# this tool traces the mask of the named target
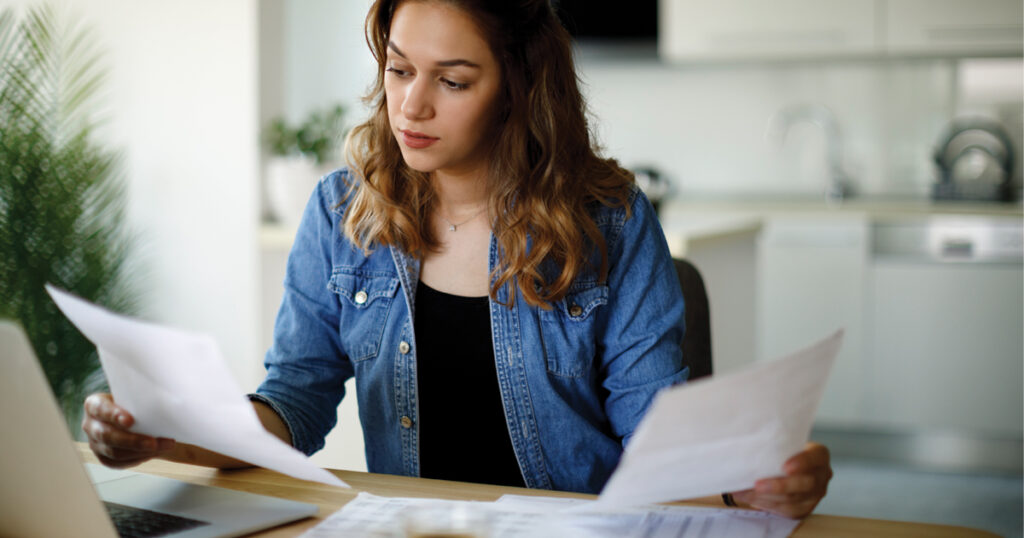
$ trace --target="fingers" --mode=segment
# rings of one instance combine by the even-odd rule
[[[776,494],[768,495],[757,493],[756,489],[751,489],[733,493],[733,499],[743,507],[750,507],[792,518],[800,518],[809,514],[822,498],[818,495],[806,494]]]
[[[805,517],[812,512],[820,500],[817,498],[810,498],[797,501],[776,502],[763,499],[759,499],[750,505],[758,509],[794,519]]]
[[[799,475],[759,480],[755,485],[754,489],[758,494],[763,495],[781,496],[805,494],[814,491],[817,487],[818,477],[813,474],[799,474]]]
[[[828,483],[833,476],[828,449],[818,443],[808,443],[800,453],[787,460],[783,467],[785,475],[757,481],[753,489],[733,493],[734,498],[741,503],[788,517],[795,518],[803,517],[810,513],[827,492]]]
[[[173,448],[175,444],[173,440],[132,433],[127,428],[134,424],[134,418],[124,409],[116,405],[109,394],[92,394],[84,402],[85,412],[82,423],[82,429],[88,438],[90,447],[100,461],[107,466],[119,468],[128,467],[141,463]]]
[[[788,475],[809,471],[817,468],[830,466],[830,454],[827,448],[819,443],[807,442],[803,450],[786,461],[783,466],[784,473]]]
[[[104,393],[97,393],[87,397],[85,401],[85,410],[87,415],[95,419],[111,424],[116,424],[122,428],[130,428],[134,423],[134,419],[130,413],[115,404],[111,395]]]
[[[99,420],[92,420],[83,429],[91,441],[118,449],[136,452],[156,452],[159,448],[157,440],[150,436],[136,434]]]

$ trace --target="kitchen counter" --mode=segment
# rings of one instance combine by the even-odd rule
[[[660,219],[672,256],[678,258],[685,258],[695,247],[717,243],[729,243],[749,237],[751,242],[762,228],[762,217],[754,215],[748,215],[704,213],[697,214],[684,210],[674,210],[670,212],[664,208],[660,214]]]
[[[872,217],[948,215],[967,215],[1024,217],[1024,206],[1018,203],[932,201],[928,199],[889,197],[856,197],[834,204],[827,204],[821,197],[794,197],[775,195],[753,196],[746,195],[741,197],[715,196],[697,196],[667,200],[662,203],[662,215],[675,217],[679,215],[709,213],[759,215],[763,216],[785,214],[792,216],[803,214],[812,215],[830,214],[835,215],[851,214]]]

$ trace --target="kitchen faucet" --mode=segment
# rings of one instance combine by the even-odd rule
[[[828,203],[837,203],[848,197],[853,193],[850,181],[842,166],[842,157],[841,138],[837,120],[833,112],[825,105],[814,103],[788,105],[775,113],[769,120],[766,138],[777,140],[779,145],[784,143],[786,135],[791,127],[797,122],[804,121],[814,124],[821,128],[826,140],[829,175],[824,195]]]

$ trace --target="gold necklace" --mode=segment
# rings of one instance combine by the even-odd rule
[[[441,215],[441,217],[448,225],[448,230],[452,232],[456,232],[458,226],[461,226],[473,220],[487,209],[486,206],[479,211],[474,214],[470,217],[463,221],[459,223],[453,223],[446,218],[445,216]]]

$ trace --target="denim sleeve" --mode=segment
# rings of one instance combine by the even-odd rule
[[[684,332],[684,304],[681,290],[664,235],[653,208],[646,197],[638,191],[631,205],[631,213],[615,242],[609,245],[609,313],[602,339],[603,352],[601,356],[602,386],[609,392],[604,404],[614,434],[622,439],[624,447],[659,389],[687,380],[688,370],[683,366],[681,346]]]
[[[281,417],[290,431],[293,445],[305,454],[311,454],[324,447],[324,438],[337,422],[336,410],[345,392],[344,382],[353,375],[353,367],[341,346],[338,330],[338,298],[327,289],[332,267],[332,248],[340,233],[332,216],[332,186],[341,182],[336,173],[326,177],[319,183],[306,207],[287,263],[283,298],[275,321],[273,343],[265,358],[266,378],[251,398],[266,403]]]

